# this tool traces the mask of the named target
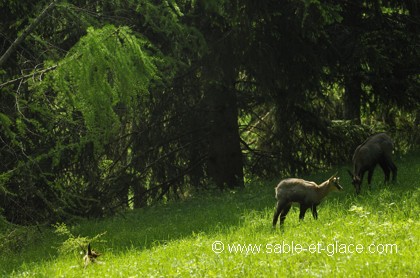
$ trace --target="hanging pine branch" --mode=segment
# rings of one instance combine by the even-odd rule
[[[116,27],[110,24],[101,29],[88,28],[88,34],[79,41],[60,64],[57,70],[53,72],[53,85],[56,91],[64,93],[72,105],[82,113],[88,131],[94,142],[99,149],[107,143],[119,131],[120,123],[115,107],[125,107],[125,113],[131,116],[137,106],[136,104],[148,91],[148,87],[151,79],[157,80],[156,55],[153,59],[148,54],[152,46],[144,39],[133,35],[128,27]]]

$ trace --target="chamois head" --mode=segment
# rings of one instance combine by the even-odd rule
[[[335,191],[335,190],[339,191],[344,189],[343,188],[339,183],[339,179],[341,178],[337,177],[338,172],[336,174],[332,176],[332,177],[328,179],[328,185],[330,189],[330,191]]]
[[[358,194],[359,194],[361,190],[361,185],[362,181],[360,177],[358,175],[354,175],[349,171],[351,170],[347,170],[352,179],[352,183],[355,189],[357,195]]]

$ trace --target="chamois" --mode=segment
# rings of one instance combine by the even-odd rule
[[[98,258],[101,254],[98,253],[91,249],[90,243],[89,242],[87,249],[86,254],[83,258],[84,262],[84,267],[86,268],[89,263],[93,263],[96,262],[97,256]]]
[[[396,181],[397,169],[391,158],[393,147],[392,139],[385,133],[379,133],[368,138],[360,145],[356,149],[353,156],[353,173],[348,171],[352,178],[352,183],[355,188],[356,194],[359,194],[361,190],[361,186],[365,172],[368,171],[368,185],[370,186],[374,170],[377,164],[379,164],[383,171],[385,176],[385,182],[389,182],[390,171],[392,171],[393,181]]]
[[[315,220],[319,217],[316,208],[327,194],[332,191],[343,189],[339,183],[339,177],[333,176],[319,185],[314,182],[296,178],[290,178],[282,180],[275,189],[277,204],[275,213],[273,219],[273,226],[274,228],[280,215],[280,227],[282,227],[287,214],[289,211],[293,202],[300,203],[300,210],[299,219],[303,220],[306,212],[309,207]]]

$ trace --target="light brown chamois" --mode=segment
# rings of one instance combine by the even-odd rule
[[[83,257],[84,263],[84,264],[85,269],[89,263],[93,263],[96,262],[97,256],[98,258],[101,254],[98,253],[91,249],[90,243],[89,242],[87,249],[86,255]]]
[[[314,182],[296,178],[290,178],[282,180],[275,189],[277,204],[275,213],[273,219],[273,226],[274,228],[280,215],[280,226],[281,228],[287,215],[293,203],[295,202],[300,204],[300,210],[299,219],[303,220],[306,212],[309,207],[315,220],[319,217],[316,208],[327,194],[332,191],[343,189],[339,183],[339,178],[335,175],[319,185]]]
[[[349,172],[352,178],[352,183],[355,188],[356,194],[359,194],[361,190],[361,186],[365,172],[368,171],[368,185],[370,185],[375,167],[378,163],[383,170],[385,178],[385,182],[389,182],[390,172],[392,172],[392,180],[396,181],[397,172],[397,168],[392,159],[393,143],[391,138],[385,133],[380,133],[372,136],[367,139],[360,145],[356,149],[353,156],[353,173]]]

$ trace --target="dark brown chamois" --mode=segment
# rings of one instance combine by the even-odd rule
[[[385,182],[389,182],[390,172],[392,170],[392,178],[395,182],[397,174],[397,168],[392,159],[393,143],[391,138],[386,133],[379,133],[368,138],[360,145],[356,149],[353,156],[353,173],[349,172],[352,178],[352,183],[355,188],[356,194],[359,194],[361,190],[361,186],[365,172],[368,171],[368,185],[370,186],[374,170],[377,164],[379,164],[383,171],[385,176]]]
[[[290,178],[282,180],[275,189],[277,204],[275,213],[273,219],[273,226],[274,228],[280,215],[280,226],[281,228],[287,215],[293,203],[295,202],[300,204],[300,210],[299,219],[303,220],[306,212],[309,207],[315,220],[319,217],[316,208],[327,194],[332,191],[343,189],[339,183],[339,178],[335,175],[319,185],[314,182],[296,178]]]

